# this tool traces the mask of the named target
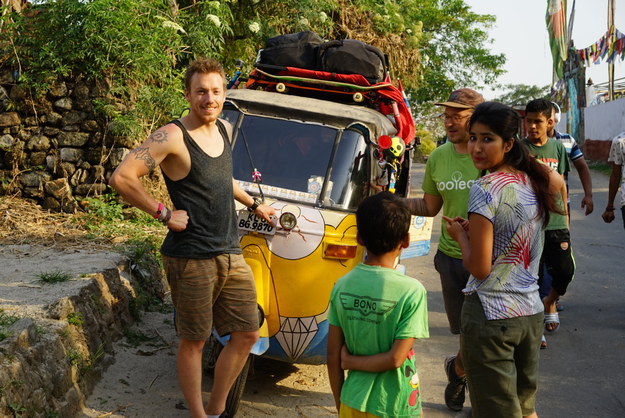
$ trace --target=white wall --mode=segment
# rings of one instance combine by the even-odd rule
[[[625,98],[624,98],[591,106],[584,109],[585,135],[585,139],[598,140],[610,140],[618,134],[625,131]]]

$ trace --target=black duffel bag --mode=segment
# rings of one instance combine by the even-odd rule
[[[328,72],[346,74],[361,74],[372,84],[378,83],[383,81],[385,77],[387,60],[386,55],[377,48],[361,41],[350,39],[336,40],[326,42],[320,47],[319,62],[319,70]]]
[[[317,69],[317,64],[318,48],[324,42],[317,33],[310,31],[305,31],[300,33],[280,35],[270,38],[266,41],[266,45],[264,49],[260,51],[260,56],[259,63],[269,65],[285,67],[294,67],[312,70]]]

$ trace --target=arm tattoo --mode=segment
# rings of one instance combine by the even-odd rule
[[[427,206],[423,198],[410,198],[406,199],[406,203],[412,215],[421,216],[429,216]]]
[[[135,160],[143,160],[146,166],[151,173],[156,167],[156,163],[152,157],[149,151],[149,147],[138,147],[131,151],[131,154],[135,154]]]
[[[162,143],[167,141],[167,132],[159,130],[160,131],[153,132],[150,136],[149,134],[148,140],[151,142]]]

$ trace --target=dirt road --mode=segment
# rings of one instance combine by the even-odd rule
[[[625,367],[622,354],[625,350],[625,277],[623,265],[625,254],[625,233],[620,217],[612,224],[604,224],[600,217],[606,202],[607,176],[593,172],[595,212],[586,218],[579,208],[582,193],[576,173],[571,174],[572,218],[572,238],[577,264],[576,277],[563,301],[565,309],[561,314],[562,324],[557,334],[548,337],[549,349],[541,351],[540,379],[537,405],[540,418],[558,418],[568,416],[601,417],[625,416],[625,395],[620,386]],[[123,342],[117,344],[116,364],[112,365],[88,401],[84,416],[137,417],[188,417],[175,375],[175,338],[170,314],[150,313],[137,328],[154,338],[138,347],[125,347]],[[238,416],[249,417],[271,416],[288,417],[316,417],[336,414],[324,366],[307,366],[258,361],[246,388]],[[470,415],[469,401],[462,412],[454,413],[445,407],[443,397],[445,382],[443,359],[457,350],[457,340],[449,334],[441,297],[439,280],[432,263],[440,223],[436,219],[431,255],[407,261],[407,274],[422,281],[428,291],[430,339],[414,344],[420,370],[425,415],[429,417],[465,417]],[[207,378],[204,384],[205,396],[209,393],[211,381]]]

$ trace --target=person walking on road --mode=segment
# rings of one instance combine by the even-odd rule
[[[395,263],[402,250],[409,246],[410,212],[401,199],[392,193],[385,191],[368,197],[360,204],[356,214],[358,240],[367,250],[367,259],[337,281],[331,293],[328,317],[327,369],[331,388],[340,417],[422,417],[421,391],[413,346],[415,338],[429,338],[426,290],[420,282],[395,270]],[[346,380],[344,370],[349,371]]]
[[[129,154],[113,173],[110,183],[130,204],[152,215],[169,229],[161,249],[165,269],[175,309],[175,325],[180,340],[177,357],[178,379],[192,418],[228,416],[225,410],[227,394],[246,361],[252,347],[257,340],[259,327],[255,286],[251,270],[243,258],[237,234],[234,198],[269,223],[274,210],[246,193],[233,181],[229,131],[219,117],[224,104],[226,80],[222,65],[213,59],[198,59],[190,64],[185,74],[185,97],[191,109],[187,115],[156,130],[138,147]],[[220,354],[215,367],[214,382],[209,401],[205,409],[202,397],[202,349],[214,326],[220,335],[230,334],[231,338]],[[174,209],[170,209],[153,198],[139,180],[157,167],[161,168]]]
[[[552,283],[547,295],[543,297],[545,312],[545,330],[549,333],[553,333],[558,329],[560,322],[556,306],[558,298],[566,293],[568,286],[573,278],[575,266],[571,249],[571,243],[566,205],[567,197],[565,186],[560,193],[564,215],[556,212],[550,214],[549,223],[545,230],[545,238],[542,262],[552,279]],[[571,170],[565,148],[563,144],[549,137],[547,133],[553,126],[552,109],[552,103],[544,99],[536,99],[529,102],[526,106],[525,124],[527,135],[523,142],[528,146],[530,154],[562,175]],[[543,267],[540,271],[540,284],[544,280]]]
[[[583,154],[576,141],[569,133],[560,132],[555,129],[555,125],[559,123],[561,115],[560,107],[556,103],[552,102],[552,116],[554,123],[548,132],[548,136],[555,139],[564,145],[568,158],[575,168],[577,172],[584,191],[584,196],[581,202],[581,207],[584,211],[586,217],[593,212],[594,207],[592,195],[592,180],[589,168]],[[568,179],[568,171],[564,175],[567,188],[567,194],[569,190]],[[567,204],[569,207],[569,216],[570,214],[570,194]]]
[[[448,233],[461,247],[464,264],[471,274],[466,287],[461,323],[461,350],[468,381],[473,417],[537,417],[535,406],[537,387],[539,348],[544,316],[544,308],[538,292],[538,273],[544,236],[543,229],[552,213],[560,212],[554,197],[564,186],[564,179],[551,169],[535,160],[520,141],[518,135],[522,120],[515,110],[501,103],[487,102],[478,106],[471,117],[468,150],[477,169],[484,175],[471,186],[467,219],[443,217]]]
[[[548,136],[560,142],[564,145],[569,161],[575,168],[577,172],[584,191],[584,196],[581,202],[581,206],[587,216],[593,212],[594,207],[592,195],[592,180],[589,167],[586,162],[583,154],[576,141],[570,134],[557,131],[554,126],[560,122],[561,112],[560,108],[555,102],[551,102],[552,106],[552,117],[555,123],[548,129]],[[550,292],[552,280],[548,272],[542,271],[543,279],[541,285],[541,297],[546,297]],[[570,224],[570,205],[569,182],[568,180],[569,172],[565,172],[564,175],[567,191],[567,210]],[[560,304],[560,297],[556,302],[556,309],[558,312],[564,309],[564,306]],[[540,348],[546,348],[546,340],[544,340]]]
[[[602,217],[605,223],[611,223],[615,218],[614,212],[615,208],[614,203],[618,189],[621,188],[621,200],[620,207],[625,228],[625,171],[622,169],[625,164],[625,131],[622,132],[613,139],[608,160],[612,165],[608,189],[608,202]]]
[[[483,96],[472,89],[462,88],[451,93],[448,101],[435,104],[444,108],[444,121],[448,142],[433,151],[427,162],[422,188],[424,192],[423,198],[408,198],[407,202],[413,215],[435,217],[442,208],[443,215],[451,218],[460,217],[466,218],[469,193],[470,187],[477,178],[479,173],[475,167],[468,152],[467,144],[469,139],[468,122],[475,107],[484,101]],[[462,254],[459,246],[451,237],[446,229],[442,226],[438,249],[434,258],[435,267],[440,276],[443,298],[451,333],[455,335],[460,335],[461,313],[464,296],[462,292],[467,283],[469,273],[462,264]],[[465,399],[466,381],[461,351],[445,360],[444,366],[448,381],[445,391],[445,402],[448,408],[455,411],[462,410]]]

